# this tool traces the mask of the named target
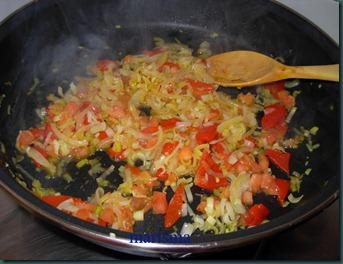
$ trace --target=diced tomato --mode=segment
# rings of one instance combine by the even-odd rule
[[[82,208],[80,209],[73,214],[76,217],[82,220],[87,221],[90,215],[90,211],[86,209]]]
[[[132,166],[128,165],[130,170],[133,175],[140,175],[141,171],[140,169],[134,166]]]
[[[110,115],[110,117],[117,119],[124,118],[126,115],[125,109],[122,106],[116,105],[117,106],[113,106],[111,110],[110,110],[108,114]]]
[[[156,172],[155,176],[156,176],[159,180],[164,181],[168,179],[168,173],[166,172],[161,168],[159,168]]]
[[[210,113],[208,117],[209,120],[213,120],[217,119],[220,115],[220,113],[219,109],[212,109],[211,108]]]
[[[228,185],[228,183],[227,178],[222,176],[221,173],[222,173],[220,168],[214,161],[211,156],[209,152],[205,150],[202,155],[195,177],[194,182],[198,187],[208,190],[212,190],[220,187],[224,187]]]
[[[34,148],[37,151],[45,158],[48,158],[48,155],[46,151],[37,145],[35,145]],[[41,164],[37,161],[33,159],[32,160],[33,162],[37,168],[42,168],[42,164]]]
[[[268,89],[273,96],[274,98],[279,99],[278,94],[280,91],[284,91],[285,89],[284,81],[277,81],[279,82],[275,82],[268,84],[265,85],[265,88]]]
[[[251,93],[246,93],[248,94],[240,94],[238,97],[239,100],[243,103],[248,106],[250,106],[254,104],[255,98]]]
[[[211,145],[212,150],[218,154],[222,155],[225,154],[225,149],[222,143],[219,142]]]
[[[243,192],[242,197],[242,201],[244,205],[252,205],[253,203],[253,197],[252,192],[248,191],[244,191],[246,192]]]
[[[201,213],[205,213],[206,204],[207,204],[205,200],[201,201],[200,202],[196,208],[197,211]]]
[[[163,52],[164,51],[160,48],[155,48],[151,50],[146,50],[142,53],[144,53],[144,55],[151,57],[159,54]]]
[[[45,128],[32,128],[29,130],[35,138],[43,139],[46,135],[45,130]]]
[[[204,82],[193,80],[188,80],[188,82],[190,86],[192,89],[193,94],[198,97],[200,97],[206,94],[212,93],[215,89],[216,88],[212,85]]]
[[[274,128],[278,125],[284,122],[287,115],[287,112],[284,106],[278,103],[271,105],[266,107],[264,113],[264,117],[263,115],[261,122],[263,130],[264,129],[269,129]]]
[[[179,143],[178,141],[174,141],[172,142],[168,142],[163,145],[162,150],[162,154],[166,156],[170,155],[175,149],[178,145]]]
[[[103,72],[107,71],[111,69],[118,69],[120,66],[120,64],[116,61],[105,59],[103,60],[101,60],[97,61],[96,65],[99,70]]]
[[[163,192],[159,192],[155,191],[153,194],[152,203],[153,209],[153,213],[156,214],[165,214],[167,210],[168,205],[166,195],[167,194]]]
[[[177,72],[180,68],[178,64],[170,62],[165,62],[165,63],[161,65],[158,69],[159,72],[163,72],[168,70],[173,73]]]
[[[183,185],[179,185],[176,190],[167,208],[165,218],[165,228],[169,228],[173,226],[179,219],[181,216],[181,211],[184,199],[185,194]]]
[[[262,177],[261,186],[262,191],[268,195],[278,195],[279,193],[279,189],[276,183],[276,178],[270,174],[269,173],[265,173],[261,175],[263,176]]]
[[[251,207],[245,215],[244,217],[244,221],[247,226],[255,226],[260,224],[268,217],[269,213],[269,209],[262,204],[256,204]]]
[[[177,123],[177,122],[181,121],[177,118],[172,118],[170,119],[162,120],[161,119],[160,124],[163,129],[170,129],[175,127]]]
[[[210,125],[212,126],[202,127],[201,127],[197,129],[196,140],[199,145],[207,143],[215,139],[218,135],[217,129],[217,125]]]
[[[18,146],[24,148],[32,144],[35,139],[34,135],[28,130],[23,130],[22,132],[21,130],[17,139],[17,142]]]
[[[45,202],[54,207],[56,207],[61,203],[73,197],[66,195],[45,195],[47,196],[42,196],[41,199]]]
[[[275,179],[276,184],[278,187],[278,199],[281,204],[283,204],[286,198],[288,193],[289,193],[290,185],[290,181],[285,179],[281,179],[277,178],[278,179]]]
[[[108,227],[107,226],[106,222],[100,219],[98,219],[98,223],[97,224],[104,227]]]
[[[291,155],[289,153],[280,151],[279,150],[267,149],[266,152],[266,156],[278,167],[289,175],[289,164]]]
[[[152,134],[157,132],[158,130],[159,125],[158,121],[154,120],[156,119],[151,119],[153,120],[150,120],[148,126],[142,129],[141,132],[145,134]]]
[[[77,147],[71,150],[71,152],[72,156],[73,156],[79,159],[83,158],[89,155],[89,148],[85,146],[81,146],[83,147]]]
[[[125,160],[125,156],[123,152],[125,151],[115,152],[117,151],[115,151],[111,148],[110,147],[107,151],[108,155],[112,158],[113,158],[117,160]]]
[[[278,97],[280,101],[287,109],[291,109],[295,104],[295,98],[291,95],[290,95],[288,91],[285,90],[283,91],[278,92]]]
[[[256,141],[252,136],[248,136],[244,138],[244,144],[246,147],[253,148],[256,146]]]
[[[115,219],[115,216],[113,211],[109,208],[104,208],[100,215],[99,220],[101,220],[107,224],[108,225],[112,225]]]
[[[107,138],[108,138],[108,136],[106,132],[104,131],[100,131],[98,134],[98,139],[103,140]]]
[[[142,148],[148,149],[153,147],[157,143],[158,139],[157,137],[153,137],[149,139],[140,139],[138,140],[139,144]]]

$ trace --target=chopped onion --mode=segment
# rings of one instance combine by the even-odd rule
[[[144,221],[144,209],[141,210],[137,211],[136,210],[133,214],[133,217],[135,221]]]
[[[293,117],[297,109],[297,107],[293,107],[290,111],[288,115],[285,120],[286,123],[289,123]]]
[[[288,196],[288,201],[293,204],[299,203],[301,199],[302,199],[304,195],[302,195],[298,197],[294,197],[292,193],[291,192]]]
[[[212,215],[214,210],[214,201],[213,197],[208,197],[206,201],[206,204],[205,211],[207,214],[208,215]]]
[[[185,188],[186,195],[187,197],[187,201],[190,203],[194,202],[193,201],[193,197],[190,187],[190,185],[186,185]]]
[[[106,129],[106,123],[104,122],[100,122],[102,123],[97,123],[93,125],[90,129],[90,132],[93,134],[95,134],[101,131],[105,131]]]
[[[69,199],[68,199],[60,203],[57,207],[57,209],[73,213],[79,210],[79,208],[74,205],[74,202],[72,198],[71,198]]]
[[[181,236],[190,235],[188,236],[192,235],[192,234],[194,230],[194,226],[192,224],[188,223],[184,223],[181,229],[180,234]]]
[[[187,207],[187,203],[184,203],[182,206],[182,208],[181,213],[183,217],[187,215],[188,212]]]
[[[71,139],[71,138],[66,136],[58,130],[54,124],[52,123],[51,122],[51,127],[56,136],[60,139],[70,144],[71,145],[80,147],[81,146],[87,146],[88,144],[87,140],[81,140],[83,141],[75,140]]]
[[[114,165],[112,165],[102,173],[99,177],[100,178],[104,178],[104,179],[113,172],[115,168]]]
[[[288,88],[292,88],[298,86],[300,82],[299,79],[292,79],[294,80],[286,81],[285,83],[285,87]]]
[[[242,172],[233,180],[230,186],[230,200],[232,204],[233,208],[236,213],[243,214],[246,212],[245,206],[243,205],[241,200],[242,194],[245,191],[249,188],[250,178],[249,174]]]
[[[40,152],[33,148],[29,147],[26,150],[27,155],[32,159],[34,160],[48,170],[51,174],[55,174],[56,170],[56,167],[47,160]]]

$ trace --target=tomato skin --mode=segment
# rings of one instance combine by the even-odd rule
[[[115,219],[115,216],[113,212],[110,208],[104,208],[104,209],[101,214],[99,218],[99,220],[103,221],[107,225],[112,225]]]
[[[276,178],[278,179],[275,179],[276,184],[278,187],[278,199],[281,204],[281,206],[284,202],[286,198],[288,193],[289,193],[290,185],[290,181],[288,180],[282,179]]]
[[[172,118],[170,119],[162,120],[161,119],[160,124],[163,129],[171,129],[175,127],[177,123],[177,122],[181,121],[177,118]]]
[[[178,145],[179,143],[178,141],[174,141],[172,142],[168,142],[164,144],[162,150],[162,154],[166,156],[170,155],[175,149]]]
[[[206,190],[212,190],[220,187],[224,187],[228,185],[228,183],[227,178],[223,177],[219,177],[216,175],[212,175],[214,174],[210,172],[221,174],[221,170],[217,164],[214,161],[208,151],[204,150],[203,154],[199,163],[199,166],[196,172],[194,183],[197,186]]]
[[[100,131],[98,135],[98,139],[100,140],[104,140],[104,139],[108,138],[108,136],[106,132],[104,131]]]
[[[207,143],[215,139],[218,135],[217,129],[217,125],[210,125],[212,126],[202,127],[197,129],[196,140],[199,145]]]
[[[278,94],[280,91],[284,91],[285,89],[285,85],[284,81],[280,81],[271,83],[265,85],[265,88],[268,89],[273,96],[274,98],[279,99]]]
[[[165,220],[164,224],[165,228],[169,228],[173,226],[179,219],[181,216],[181,211],[184,199],[185,194],[183,185],[179,185],[176,190],[167,208],[165,216]]]
[[[287,115],[287,112],[284,106],[278,103],[271,105],[266,107],[264,112],[264,116],[262,117],[261,124],[263,129],[269,129],[274,128],[278,125],[284,122]]]
[[[188,80],[188,82],[191,88],[192,88],[192,92],[195,96],[200,97],[207,94],[212,93],[215,89],[216,88],[212,85],[204,82],[193,80]]]
[[[244,218],[245,224],[248,226],[255,226],[260,224],[266,219],[269,214],[269,209],[262,204],[256,204],[252,206],[245,215]]]
[[[267,149],[266,152],[266,156],[278,167],[282,170],[289,175],[289,164],[291,156],[289,153],[280,151],[279,150]]]
[[[155,120],[150,120],[148,126],[142,129],[141,130],[142,133],[147,134],[152,134],[157,132],[159,127],[159,123]]]
[[[125,156],[123,152],[125,151],[115,152],[117,151],[115,151],[111,148],[110,147],[107,151],[107,154],[112,158],[119,160],[125,160]]]
[[[61,203],[73,197],[66,195],[45,195],[47,196],[42,196],[41,199],[42,200],[52,206],[56,208]]]
[[[118,62],[116,61],[105,59],[103,60],[101,60],[97,61],[96,65],[98,69],[102,72],[108,71],[108,70],[112,68],[116,69],[120,66]]]
[[[159,192],[155,191],[153,194],[152,203],[153,209],[153,213],[156,214],[165,214],[167,210],[168,205],[166,195],[167,194],[163,192]]]
[[[168,173],[166,172],[161,168],[159,168],[156,172],[155,176],[160,180],[162,181],[166,181],[168,178]]]
[[[158,69],[159,72],[163,72],[169,69],[172,73],[173,73],[177,72],[180,68],[181,67],[177,64],[172,62],[165,62],[165,63],[161,65]]]

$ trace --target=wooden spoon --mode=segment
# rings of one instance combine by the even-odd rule
[[[287,66],[265,55],[251,51],[233,51],[212,56],[207,59],[208,70],[209,74],[213,77],[216,83],[228,87],[241,87],[250,86],[267,83],[290,78],[311,79],[325,80],[339,82],[339,64],[332,65],[312,66]]]

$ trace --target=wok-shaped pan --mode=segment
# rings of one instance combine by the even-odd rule
[[[273,219],[266,224],[224,235],[193,234],[191,244],[130,243],[128,233],[108,229],[84,222],[55,209],[42,202],[16,181],[19,177],[30,189],[33,178],[40,179],[45,187],[53,187],[63,193],[85,198],[95,190],[95,184],[81,171],[74,171],[78,179],[68,184],[61,178],[47,180],[35,170],[31,163],[24,160],[21,166],[29,173],[25,173],[13,164],[12,158],[16,155],[15,140],[20,129],[26,129],[39,123],[34,110],[47,105],[46,95],[57,90],[58,85],[66,86],[77,76],[85,76],[87,66],[102,58],[118,59],[127,54],[138,53],[153,47],[153,37],[161,37],[169,41],[178,40],[194,48],[204,41],[209,41],[213,53],[240,49],[253,50],[284,59],[288,65],[314,65],[339,63],[339,48],[326,35],[299,16],[271,1],[263,0],[219,0],[215,1],[193,0],[148,1],[144,0],[127,1],[123,0],[51,0],[33,2],[6,20],[0,27],[0,92],[2,96],[0,120],[0,139],[6,151],[1,153],[0,184],[27,209],[78,236],[115,250],[138,255],[172,255],[179,256],[190,253],[214,251],[248,244],[286,229],[314,215],[337,198],[339,191],[339,134],[340,118],[339,114],[340,100],[338,84],[328,82],[302,81],[297,89],[302,90],[297,99],[298,110],[290,125],[292,127],[307,127],[317,126],[321,129],[315,139],[320,145],[319,150],[309,153],[304,145],[292,152],[291,170],[304,171],[308,155],[312,169],[312,173],[304,178],[300,194],[304,194],[303,200],[297,205],[273,212]],[[164,232],[161,218],[149,216],[144,223],[136,225],[136,232]],[[222,89],[235,96],[235,89]],[[35,78],[39,80],[38,85],[32,85]],[[103,163],[112,162],[103,156]],[[114,185],[118,177],[112,177]]]

